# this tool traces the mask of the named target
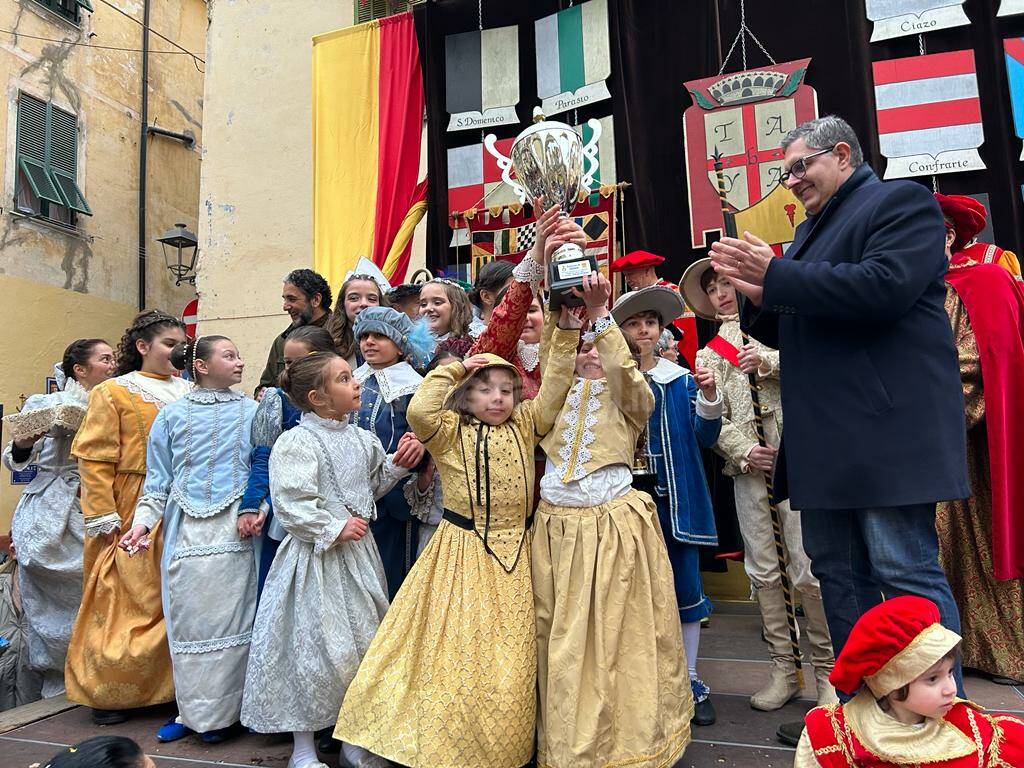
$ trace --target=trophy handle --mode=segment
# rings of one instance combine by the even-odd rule
[[[592,136],[589,142],[584,146],[582,151],[585,169],[581,181],[581,186],[584,192],[588,192],[599,167],[599,161],[597,156],[598,148],[598,143],[602,133],[602,127],[599,120],[593,118],[587,121],[587,125],[592,129]]]
[[[528,197],[526,189],[515,180],[511,175],[513,164],[511,159],[505,156],[497,149],[496,144],[497,138],[495,134],[488,134],[484,139],[484,145],[487,151],[496,159],[498,166],[502,173],[502,181],[511,187],[515,193],[520,203],[525,205],[528,201]]]

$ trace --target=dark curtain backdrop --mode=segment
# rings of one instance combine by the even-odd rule
[[[667,257],[662,276],[677,282],[685,267],[706,253],[690,248],[682,115],[692,102],[682,83],[717,73],[740,24],[740,0],[608,0],[612,66],[609,86],[613,99],[552,118],[575,124],[613,112],[618,179],[631,182],[619,227],[626,251],[641,248]],[[870,44],[871,23],[866,19],[863,0],[746,0],[747,24],[777,62],[812,57],[806,80],[817,92],[820,114],[836,113],[848,120],[860,137],[867,160],[880,176],[886,164],[877,147],[871,62],[919,54],[917,36]],[[1024,242],[1024,202],[1022,196],[1021,141],[1014,134],[1001,39],[1024,35],[1024,15],[997,19],[998,0],[967,0],[964,7],[972,25],[924,35],[926,54],[969,48],[975,51],[985,135],[980,154],[989,170],[938,176],[939,192],[965,194],[988,193],[996,243],[1019,253]],[[429,186],[427,266],[434,271],[455,260],[448,223],[446,149],[482,140],[479,131],[446,133],[444,36],[478,28],[477,0],[430,0],[414,10],[426,82]],[[568,6],[568,0],[483,0],[484,28],[518,24],[520,37],[520,125],[496,129],[499,138],[513,137],[529,122],[536,99],[533,20]],[[723,552],[740,548],[730,480],[721,475],[721,461],[709,453],[705,458]],[[748,68],[769,63],[754,43],[747,40]],[[699,320],[700,344],[716,333],[714,324]],[[741,70],[739,45],[725,71]],[[722,566],[710,561],[710,550],[703,559],[705,570]],[[930,176],[917,180],[931,188]]]
[[[625,233],[625,249],[643,248],[666,256],[665,277],[676,280],[688,264],[705,253],[690,248],[686,236],[688,214],[681,113],[691,104],[682,82],[715,74],[739,26],[740,0],[609,0],[612,73],[609,85],[613,99],[578,110],[575,122],[614,113],[618,179],[631,181],[620,231]],[[877,148],[871,61],[918,55],[917,36],[869,44],[871,24],[865,16],[863,0],[747,0],[747,23],[778,62],[808,56],[813,58],[805,81],[817,90],[820,114],[836,113],[846,118],[860,135],[867,161],[881,174],[885,163]],[[985,136],[980,152],[989,170],[938,176],[938,190],[947,193],[989,193],[996,243],[1019,252],[1024,242],[1024,202],[1022,198],[1021,141],[1014,134],[1001,39],[1024,35],[1024,15],[996,19],[999,0],[967,0],[964,7],[972,25],[925,34],[926,54],[972,48],[976,57]],[[428,129],[429,209],[427,266],[435,270],[449,262],[446,186],[446,149],[481,139],[478,131],[446,133],[444,36],[477,28],[477,0],[429,0],[414,11],[426,78]],[[520,125],[496,129],[500,138],[515,136],[528,122],[536,99],[533,20],[569,5],[567,0],[483,0],[484,27],[520,25]],[[756,46],[748,41],[748,68],[768,63]],[[741,69],[738,45],[726,71]],[[917,179],[930,188],[931,177]],[[569,121],[570,112],[554,118]]]

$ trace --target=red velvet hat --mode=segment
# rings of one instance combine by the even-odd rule
[[[612,271],[625,271],[647,267],[656,267],[660,265],[665,261],[664,257],[642,250],[635,250],[625,255],[614,261],[611,266]]]
[[[961,195],[944,195],[940,193],[933,193],[945,218],[953,222],[956,233],[956,238],[951,249],[954,253],[963,249],[968,242],[984,229],[987,219],[987,212],[982,204],[972,197]]]
[[[914,596],[900,596],[882,602],[863,614],[855,624],[835,664],[829,679],[836,688],[848,694],[855,694],[864,682],[875,695],[881,697],[911,682],[925,672],[961,641],[960,636],[942,626],[937,606],[930,600]]]

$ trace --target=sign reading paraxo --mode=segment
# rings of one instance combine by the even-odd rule
[[[606,81],[611,71],[607,0],[589,0],[535,21],[537,80],[537,89],[543,113],[548,117],[591,103],[611,98]]]

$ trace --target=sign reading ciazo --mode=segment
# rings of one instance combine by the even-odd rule
[[[816,92],[803,81],[810,62],[809,58],[723,75],[686,82],[685,86],[695,103],[684,112],[684,129],[692,248],[704,248],[710,245],[709,236],[721,232],[722,214],[712,156],[716,152],[722,155],[727,201],[737,213],[763,207],[778,207],[778,211],[758,211],[758,220],[778,220],[788,235],[804,217],[803,209],[788,192],[772,195],[778,186],[783,167],[782,138],[798,125],[817,116]],[[778,241],[789,242],[791,236]]]

